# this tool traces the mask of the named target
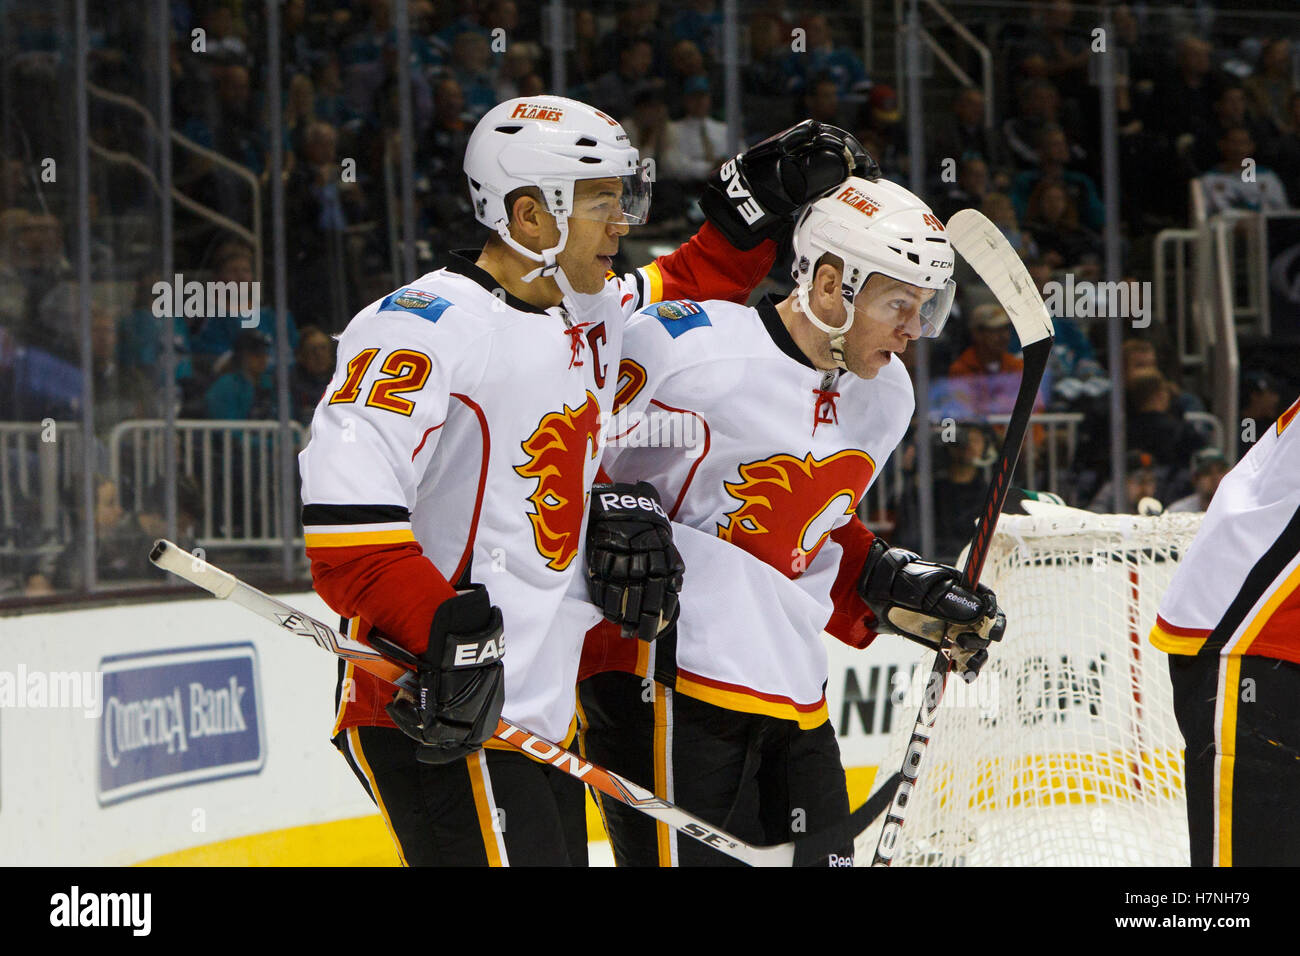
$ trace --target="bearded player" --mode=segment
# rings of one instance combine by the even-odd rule
[[[1198,532],[1162,598],[1150,642],[1168,654],[1176,720],[1185,741],[1184,766],[1192,866],[1293,866],[1300,861],[1300,628],[1300,430],[1300,400],[1288,408],[1220,483]]]
[[[625,318],[648,302],[684,294],[744,299],[773,262],[778,235],[801,203],[840,182],[853,167],[856,143],[840,131],[807,122],[751,150],[746,181],[736,173],[729,203],[712,206],[712,221],[680,249],[621,279],[609,272],[622,236],[649,214],[649,178],[621,125],[603,113],[571,99],[543,96],[504,102],[485,114],[469,139],[464,166],[477,221],[493,230],[483,248],[454,253],[446,267],[415,280],[359,312],[340,337],[338,370],[314,413],[310,443],[300,456],[305,537],[316,591],[343,617],[349,638],[382,649],[418,670],[419,693],[395,701],[393,688],[349,664],[340,671],[334,741],[385,818],[404,864],[584,864],[586,842],[582,785],[491,738],[502,715],[554,741],[570,739],[581,634],[598,619],[577,569],[602,420],[613,403]],[[642,591],[635,605],[609,615],[617,628],[649,640],[674,616],[681,566],[669,541],[632,509],[596,519],[610,543],[637,565],[614,583]],[[627,486],[639,499],[654,493],[648,486]],[[727,241],[743,235],[745,251]]]
[[[915,401],[899,355],[916,338],[941,332],[954,293],[953,254],[942,224],[916,196],[889,182],[853,177],[802,212],[793,237],[795,291],[783,299],[770,295],[754,309],[724,301],[671,301],[642,308],[626,330],[616,420],[603,466],[614,480],[642,477],[659,489],[687,570],[676,626],[653,643],[625,639],[605,625],[588,634],[579,689],[582,742],[588,758],[635,779],[653,781],[656,794],[750,842],[770,845],[841,824],[849,815],[845,776],[823,693],[828,677],[822,630],[859,649],[889,630],[948,654],[962,677],[973,680],[1006,624],[991,590],[961,588],[958,569],[931,563],[874,537],[853,513],[908,427]],[[727,865],[731,859],[604,800],[601,806],[619,865]],[[618,595],[598,583],[607,569],[595,564],[594,598],[617,607]],[[852,839],[843,846],[823,862],[851,863]],[[689,449],[674,438],[701,436]]]

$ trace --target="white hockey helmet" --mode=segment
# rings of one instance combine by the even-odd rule
[[[843,340],[854,321],[854,301],[872,274],[880,274],[921,288],[937,290],[920,308],[921,334],[931,338],[941,333],[955,294],[954,251],[947,238],[941,221],[921,199],[902,187],[883,179],[874,182],[851,176],[831,192],[805,207],[799,216],[794,230],[792,276],[796,283],[796,301],[812,324],[832,337],[832,357],[843,368]],[[842,293],[848,313],[842,326],[830,326],[814,315],[807,298],[818,260],[828,252],[843,260]]]
[[[476,219],[496,232],[514,250],[544,265],[523,278],[527,281],[557,272],[556,255],[565,248],[569,217],[634,224],[644,223],[648,217],[651,189],[649,175],[621,124],[590,105],[564,97],[544,95],[507,100],[492,108],[479,120],[468,141],[464,163]],[[556,218],[560,236],[558,245],[536,254],[509,236],[509,213],[504,202],[510,191],[529,186],[538,188],[548,211]],[[575,183],[582,179],[619,178],[623,189],[617,206],[608,202],[588,208],[574,208]]]

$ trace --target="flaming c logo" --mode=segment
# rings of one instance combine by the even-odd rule
[[[581,526],[586,506],[585,465],[597,455],[600,406],[595,396],[587,390],[585,402],[575,410],[564,405],[562,411],[545,414],[534,432],[520,444],[529,460],[514,469],[523,478],[537,478],[537,486],[528,499],[534,507],[529,515],[538,552],[548,560],[547,566],[558,571],[566,570],[577,553]]]
[[[855,509],[874,472],[874,461],[864,452],[851,448],[818,461],[810,452],[802,459],[782,453],[760,461],[739,465],[741,481],[724,483],[729,493],[742,503],[726,515],[726,522],[718,524],[717,536],[732,543],[793,578],[798,577],[818,551],[837,522]]]

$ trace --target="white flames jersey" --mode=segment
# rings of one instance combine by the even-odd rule
[[[830,533],[846,524],[907,429],[915,405],[909,377],[896,356],[872,380],[816,370],[795,346],[769,297],[753,309],[728,302],[672,301],[640,309],[627,328],[615,416],[602,462],[614,481],[646,479],[656,485],[675,525],[674,536],[686,564],[675,650],[675,684],[677,691],[735,710],[792,718],[807,728],[824,722],[827,664],[821,633],[832,613],[831,593],[844,551]],[[613,658],[631,646],[640,659],[613,666],[647,675],[665,671],[653,655],[671,652],[670,642],[628,642],[614,637]]]
[[[1294,422],[1300,411],[1300,400],[1283,413],[1241,461],[1222,479],[1198,532],[1161,601],[1151,640],[1159,649],[1176,654],[1219,653],[1227,655],[1250,654],[1300,662],[1300,426]]]
[[[600,432],[613,401],[626,317],[647,302],[691,288],[719,295],[745,294],[771,264],[772,249],[739,254],[707,228],[682,247],[622,280],[611,275],[600,294],[574,296],[574,316],[557,307],[542,310],[505,293],[490,275],[462,256],[362,310],[340,336],[338,368],[314,414],[309,445],[299,456],[305,537],[316,589],[361,641],[370,627],[419,652],[425,645],[436,606],[472,581],[485,586],[504,619],[505,717],[551,739],[567,739],[572,721],[582,633],[599,618],[579,572],[589,489],[599,466]],[[393,726],[384,711],[393,689],[361,671],[349,670],[340,682],[336,731],[352,725]],[[735,270],[705,268],[718,260],[734,263]]]
[[[596,473],[601,410],[611,405],[624,320],[619,283],[608,283],[600,295],[579,297],[583,312],[567,321],[558,306],[544,311],[497,297],[472,276],[445,269],[424,276],[359,313],[339,339],[340,366],[313,418],[310,442],[300,456],[307,547],[314,560],[320,547],[413,540],[450,583],[484,583],[505,624],[506,717],[552,739],[566,737],[572,714],[572,692],[580,648],[574,641],[547,638],[578,564],[587,493]],[[311,524],[323,504],[354,508],[356,523]],[[591,606],[580,606],[569,626],[587,627],[599,617]],[[391,514],[367,514],[368,505],[399,505]]]

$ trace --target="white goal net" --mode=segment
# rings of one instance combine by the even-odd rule
[[[1174,720],[1166,656],[1147,642],[1159,601],[1202,520],[1201,514],[1149,517],[1097,515],[1072,509],[1038,506],[1035,516],[1002,516],[981,580],[995,590],[1008,618],[1008,630],[974,685],[951,677],[907,811],[893,865],[1130,866],[1188,864],[1181,735]],[[928,658],[903,706],[894,708],[897,722],[880,780],[893,773],[907,747],[929,662]],[[877,822],[858,845],[859,864],[869,864],[880,828]]]

